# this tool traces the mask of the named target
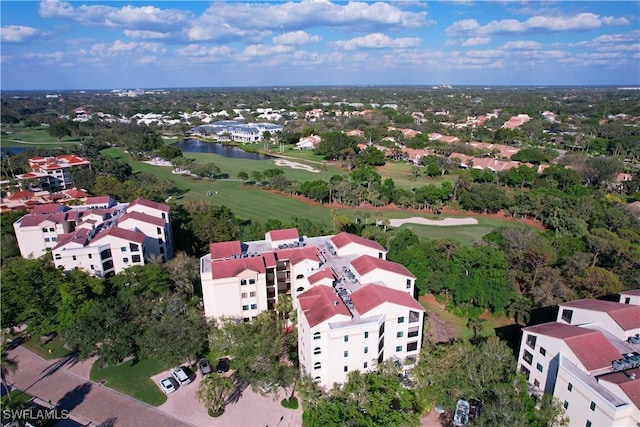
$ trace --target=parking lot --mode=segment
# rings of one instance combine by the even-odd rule
[[[162,405],[158,407],[159,410],[197,426],[254,427],[298,427],[302,425],[302,409],[292,410],[284,408],[279,404],[284,397],[281,390],[277,398],[270,395],[265,397],[252,391],[250,387],[238,390],[226,407],[224,413],[219,417],[213,418],[209,416],[204,406],[196,397],[196,392],[201,380],[201,373],[195,373],[190,377],[194,380],[189,384],[180,386],[176,391],[167,395],[167,401]],[[152,377],[155,385],[163,378],[171,376],[168,370]],[[219,375],[215,371],[210,375]]]

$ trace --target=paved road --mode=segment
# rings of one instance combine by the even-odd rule
[[[8,377],[9,384],[39,398],[39,402],[51,402],[60,408],[70,410],[72,415],[84,425],[98,426],[102,424],[110,426],[133,427],[159,426],[179,427],[192,425],[150,406],[117,392],[85,379],[73,372],[74,361],[61,359],[50,361],[45,360],[20,345],[9,351],[9,357],[18,362],[18,368],[15,373],[10,373]]]

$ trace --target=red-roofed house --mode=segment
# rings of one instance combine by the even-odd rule
[[[51,190],[63,190],[72,187],[71,169],[90,166],[90,161],[78,156],[67,154],[56,157],[46,157],[36,156],[29,159],[29,165],[32,171],[21,175],[17,175],[16,178],[21,186],[23,181],[28,180],[39,180],[41,187]]]
[[[620,298],[619,302],[625,304],[640,305],[640,289],[634,289],[636,290],[632,290],[624,291],[620,292]]]
[[[270,230],[262,241],[214,243],[210,245],[210,253],[200,258],[200,269],[205,315],[210,318],[229,316],[249,321],[265,310],[274,310],[281,298],[290,297],[298,316],[299,355],[302,373],[310,375],[318,385],[326,387],[345,381],[348,373],[357,370],[365,371],[374,369],[378,362],[392,358],[415,360],[420,350],[423,309],[413,297],[414,276],[403,266],[386,260],[386,250],[376,242],[344,232],[334,236],[300,237],[296,229]],[[389,343],[379,347],[378,343],[384,335]]]
[[[640,306],[599,300],[579,300],[560,304],[557,321],[524,328],[518,359],[518,367],[537,391],[551,394],[562,402],[571,425],[614,426],[636,425],[640,420],[639,393],[632,390],[640,386],[635,377],[640,371],[640,355],[636,352],[640,350],[640,345],[625,339],[640,328]]]
[[[584,299],[560,304],[557,318],[557,322],[565,323],[573,325],[590,325],[596,323],[605,329],[619,339],[623,340],[640,333],[640,305],[626,304],[621,304],[616,302],[588,299]]]
[[[386,259],[387,250],[375,241],[345,232],[341,232],[331,238],[331,243],[335,246],[337,255],[341,256],[352,253],[364,254],[381,259]]]

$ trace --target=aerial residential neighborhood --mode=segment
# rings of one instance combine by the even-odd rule
[[[640,70],[637,2],[420,2],[308,0],[245,2],[128,2],[39,0],[31,2],[1,2],[0,181],[0,420],[2,426],[403,427],[494,426],[599,427],[640,425]]]

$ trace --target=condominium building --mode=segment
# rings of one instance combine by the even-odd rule
[[[17,242],[22,256],[26,258],[41,256],[50,251],[55,265],[66,270],[82,268],[99,277],[106,277],[116,274],[130,266],[137,265],[144,265],[152,255],[168,260],[172,258],[174,252],[172,232],[168,206],[143,199],[138,199],[130,203],[117,203],[108,196],[87,198],[86,205],[68,206],[57,204],[38,205],[28,214],[17,220],[14,224]]]
[[[209,317],[231,316],[249,321],[263,310],[273,310],[279,299],[286,295],[291,296],[293,307],[297,311],[300,369],[317,383],[326,388],[345,381],[349,372],[374,370],[377,363],[386,360],[408,361],[407,369],[416,359],[421,347],[424,310],[414,297],[415,277],[402,265],[386,260],[387,250],[374,241],[344,232],[329,236],[312,237],[300,236],[295,228],[267,232],[264,240],[244,243],[239,241],[215,243],[210,244],[210,253],[201,258],[200,265],[205,315]]]
[[[640,422],[640,337],[640,305],[637,304],[585,299],[566,303],[560,305],[556,321],[524,328],[518,360],[518,369],[524,373],[532,387],[533,394],[551,394],[562,403],[572,426],[631,426]],[[630,291],[635,295],[639,291]]]
[[[71,171],[78,168],[90,166],[90,161],[81,157],[69,154],[65,154],[57,157],[46,157],[36,156],[29,159],[30,172],[15,176],[21,186],[23,182],[30,182],[38,181],[41,188],[51,191],[65,190],[71,188],[73,183],[71,175]]]

